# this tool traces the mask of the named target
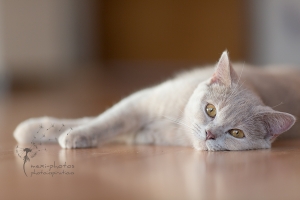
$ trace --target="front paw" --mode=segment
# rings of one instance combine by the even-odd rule
[[[42,138],[36,138],[41,131],[42,127],[42,123],[48,120],[49,121],[47,117],[43,117],[41,118],[32,118],[25,121],[24,121],[17,126],[13,134],[18,143],[29,143],[33,141],[33,140],[37,141],[41,141],[44,139]]]
[[[60,136],[58,140],[61,147],[70,149],[71,148],[86,148],[97,147],[97,139],[93,137],[92,136],[92,135],[83,130],[79,129],[74,129],[76,130],[69,130],[65,132]]]

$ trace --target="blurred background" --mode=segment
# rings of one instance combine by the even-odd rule
[[[0,115],[4,116],[1,122],[15,120],[12,126],[29,117],[44,115],[53,115],[59,117],[79,117],[83,115],[95,115],[132,92],[163,80],[175,73],[197,65],[214,64],[225,49],[229,51],[232,60],[258,65],[286,63],[300,65],[300,1],[294,0],[247,0],[243,1],[237,0],[218,1],[214,0],[185,1],[181,0],[55,0],[0,0],[0,99],[2,103],[0,107]]]

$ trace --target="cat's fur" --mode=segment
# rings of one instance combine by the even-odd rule
[[[96,118],[85,118],[74,120],[57,119],[46,117],[26,120],[15,129],[14,136],[18,142],[30,142],[36,132],[37,127],[41,124],[45,127],[55,126],[47,134],[53,141],[56,136],[62,148],[77,148],[94,147],[99,144],[114,140],[117,138],[130,143],[164,145],[174,145],[191,146],[198,150],[244,150],[266,148],[270,148],[275,138],[292,127],[296,120],[294,116],[299,116],[300,109],[299,105],[300,95],[299,89],[300,83],[300,72],[296,70],[279,68],[263,68],[243,67],[237,64],[233,69],[230,63],[227,52],[224,52],[215,68],[211,67],[198,69],[182,74],[157,86],[137,92],[126,98]],[[213,104],[218,112],[214,118],[208,116],[205,109],[208,104]],[[232,129],[244,130],[245,138],[235,138],[227,132]],[[62,133],[58,130],[62,123],[67,127],[73,127],[73,131],[67,130]],[[290,137],[296,136],[298,128],[293,128],[286,135]],[[207,133],[212,133],[214,137],[208,137]],[[275,105],[279,111],[272,110]],[[42,142],[49,140],[41,138]]]

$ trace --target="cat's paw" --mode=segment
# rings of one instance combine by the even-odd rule
[[[43,117],[39,118],[32,118],[24,121],[17,126],[13,134],[18,143],[30,143],[34,141],[37,142],[55,142],[55,139],[59,133],[56,127],[54,129],[54,119],[49,117]]]
[[[15,139],[20,143],[29,143],[35,138],[42,126],[42,122],[47,121],[47,117],[42,117],[44,118],[32,118],[25,121],[24,121],[17,126],[13,134]]]
[[[88,148],[97,147],[98,141],[97,143],[97,139],[92,136],[92,135],[81,129],[73,129],[75,130],[70,130],[66,131],[62,134],[60,136],[58,140],[59,143],[62,148],[68,148],[66,149],[75,148]]]
[[[27,120],[23,122],[18,125],[15,130],[13,134],[15,139],[16,139],[18,143],[30,143],[31,139],[32,141],[32,136],[27,136],[29,135],[25,133],[30,133],[31,131],[30,125],[31,121]]]

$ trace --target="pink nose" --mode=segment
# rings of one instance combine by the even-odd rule
[[[206,133],[206,140],[210,140],[210,139],[214,140],[216,137],[215,136],[211,131],[207,130]]]

